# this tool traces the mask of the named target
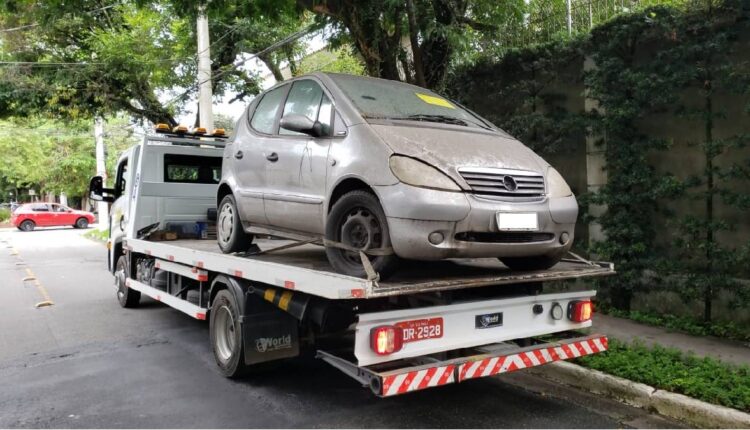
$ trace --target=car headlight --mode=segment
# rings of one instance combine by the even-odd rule
[[[547,171],[546,179],[548,186],[548,195],[552,198],[567,197],[573,195],[572,191],[560,173],[556,169],[549,167]]]
[[[391,171],[401,182],[415,186],[450,191],[461,191],[460,187],[450,178],[445,174],[439,170],[427,164],[410,157],[395,155],[390,158],[389,164]]]

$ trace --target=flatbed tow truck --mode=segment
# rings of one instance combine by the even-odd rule
[[[314,351],[315,355],[371,389],[376,396],[385,397],[507,372],[606,351],[607,337],[596,334],[582,336],[576,332],[591,326],[592,300],[596,291],[543,293],[545,283],[612,275],[615,269],[611,263],[592,262],[573,255],[548,270],[522,272],[510,270],[496,260],[485,259],[432,262],[406,262],[396,275],[383,282],[376,275],[363,279],[338,274],[328,265],[323,248],[314,240],[297,242],[272,238],[256,238],[252,252],[229,255],[221,253],[215,240],[205,238],[215,215],[218,173],[207,174],[207,169],[219,169],[225,140],[221,132],[189,134],[181,130],[148,136],[120,157],[114,188],[105,188],[101,177],[91,178],[91,198],[113,202],[108,244],[109,267],[114,276],[118,299],[123,307],[136,307],[142,294],[200,320],[208,320],[211,343],[219,369],[228,378],[263,369],[262,363],[297,357],[303,349]]]

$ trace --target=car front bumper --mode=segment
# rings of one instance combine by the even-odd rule
[[[375,187],[387,217],[392,245],[397,255],[403,258],[421,260],[436,260],[450,258],[525,257],[542,256],[556,257],[564,255],[572,245],[578,206],[574,196],[559,198],[546,198],[540,201],[528,202],[499,201],[461,192],[449,192],[415,187],[403,184]],[[497,226],[497,212],[537,213],[538,230],[531,232],[503,232]],[[433,233],[440,233],[444,238],[442,242],[433,245],[428,238]]]

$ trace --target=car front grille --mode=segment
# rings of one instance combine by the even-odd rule
[[[459,241],[489,243],[528,243],[545,242],[555,239],[554,233],[540,232],[463,232],[455,234],[455,239]]]
[[[474,194],[501,200],[511,200],[532,201],[544,198],[545,192],[544,178],[541,174],[531,171],[488,168],[460,168],[459,173],[468,184]]]

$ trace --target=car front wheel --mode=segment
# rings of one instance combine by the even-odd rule
[[[28,232],[33,231],[35,227],[35,223],[33,221],[29,220],[25,220],[19,225],[19,229],[22,231]]]
[[[376,196],[369,192],[360,190],[356,190],[343,195],[333,206],[328,216],[326,224],[326,239],[337,242],[351,247],[363,250],[374,249],[386,249],[391,247],[391,241],[386,216]],[[358,252],[351,251],[334,247],[326,247],[326,253],[330,263],[336,271],[350,276],[363,277],[367,275]],[[374,269],[383,280],[395,271],[400,260],[394,253],[386,255],[367,255]]]
[[[253,236],[248,234],[244,231],[233,195],[227,194],[222,200],[219,206],[217,221],[217,233],[218,245],[223,253],[229,253],[245,251],[251,246],[253,240]]]
[[[85,229],[88,227],[89,223],[87,219],[82,217],[77,220],[74,226],[76,228],[81,229]]]

